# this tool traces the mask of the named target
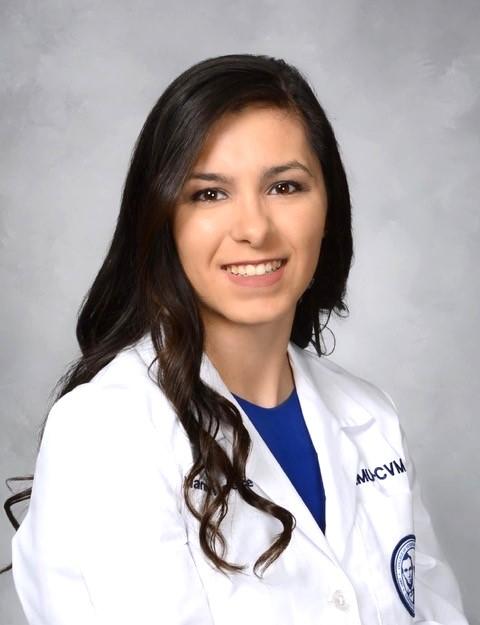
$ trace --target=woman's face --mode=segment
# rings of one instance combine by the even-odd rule
[[[177,202],[173,222],[173,234],[182,266],[200,300],[202,317],[206,325],[220,321],[246,325],[286,322],[293,323],[296,304],[312,278],[318,261],[324,230],[327,207],[326,193],[320,164],[309,146],[301,123],[293,114],[276,108],[251,106],[238,113],[228,113],[213,126]],[[282,260],[282,266],[274,272],[276,265],[262,265],[261,261]]]

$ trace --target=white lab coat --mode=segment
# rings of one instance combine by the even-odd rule
[[[155,355],[148,334],[137,345],[123,351],[88,383],[82,384],[57,401],[50,412],[36,463],[32,495],[28,511],[12,541],[12,561],[15,587],[30,625],[319,625],[403,625],[408,623],[466,625],[456,580],[442,557],[427,513],[421,501],[415,474],[392,400],[383,391],[325,358],[288,343],[288,353],[303,414],[318,456],[326,494],[326,537],[250,420],[225,385],[207,355],[203,354],[201,378],[237,405],[254,444],[245,469],[255,491],[293,512],[297,522],[290,544],[277,561],[266,570],[263,581],[254,576],[251,566],[282,529],[280,521],[250,506],[233,489],[229,502],[229,511],[221,526],[228,546],[228,561],[249,565],[245,572],[228,576],[216,570],[204,556],[198,541],[198,523],[185,507],[180,487],[192,463],[191,445],[169,402],[146,372]],[[404,579],[401,591],[396,588],[392,566],[398,574],[401,559],[391,563],[397,545],[411,546],[411,536],[416,535],[415,618],[408,613]],[[216,438],[228,451],[229,433],[221,430]],[[203,489],[191,489],[194,501],[203,496]]]

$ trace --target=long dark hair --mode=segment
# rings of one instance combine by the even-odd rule
[[[157,384],[172,404],[192,446],[194,463],[184,482],[183,494],[188,508],[200,522],[199,537],[202,550],[220,571],[242,571],[246,566],[224,561],[216,552],[216,541],[225,546],[220,524],[226,513],[229,492],[233,487],[248,504],[279,519],[284,530],[254,564],[254,573],[261,565],[265,569],[279,557],[290,541],[295,522],[294,516],[287,510],[253,492],[245,483],[245,465],[252,443],[237,407],[200,380],[200,367],[204,344],[204,332],[196,295],[181,266],[172,235],[171,216],[180,190],[195,161],[210,127],[226,112],[240,111],[251,103],[268,104],[296,114],[302,122],[310,145],[320,162],[327,193],[327,212],[324,237],[313,284],[297,302],[290,340],[303,349],[311,342],[319,357],[326,353],[322,333],[333,310],[339,317],[349,313],[345,301],[346,284],[353,255],[350,196],[346,177],[333,130],[311,87],[299,70],[283,60],[264,55],[230,54],[204,60],[187,69],[168,86],[147,117],[134,149],[125,183],[119,216],[108,253],[80,309],[76,333],[82,356],[71,365],[59,381],[55,401],[79,385],[89,381],[122,350],[150,333],[158,361]],[[211,486],[199,511],[189,501],[189,487],[200,473]],[[219,422],[231,429],[233,444],[232,462],[214,439]],[[30,498],[31,487],[8,498],[3,506],[16,530],[20,525],[11,512],[12,505]],[[32,476],[13,479],[34,480]],[[41,426],[40,443],[46,421]]]

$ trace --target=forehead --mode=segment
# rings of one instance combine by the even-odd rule
[[[200,166],[214,163],[227,166],[232,165],[238,166],[247,159],[251,161],[256,159],[266,161],[273,152],[292,159],[302,157],[311,162],[316,159],[309,145],[304,126],[299,115],[291,111],[271,106],[254,104],[247,107],[237,112],[227,112],[213,124],[206,136],[202,147],[196,160],[196,165]]]

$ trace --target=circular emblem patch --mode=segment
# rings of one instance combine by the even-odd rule
[[[401,600],[409,613],[413,618],[415,615],[415,599],[414,595],[415,567],[415,535],[407,535],[399,541],[392,554],[391,563],[391,570],[394,583]]]

